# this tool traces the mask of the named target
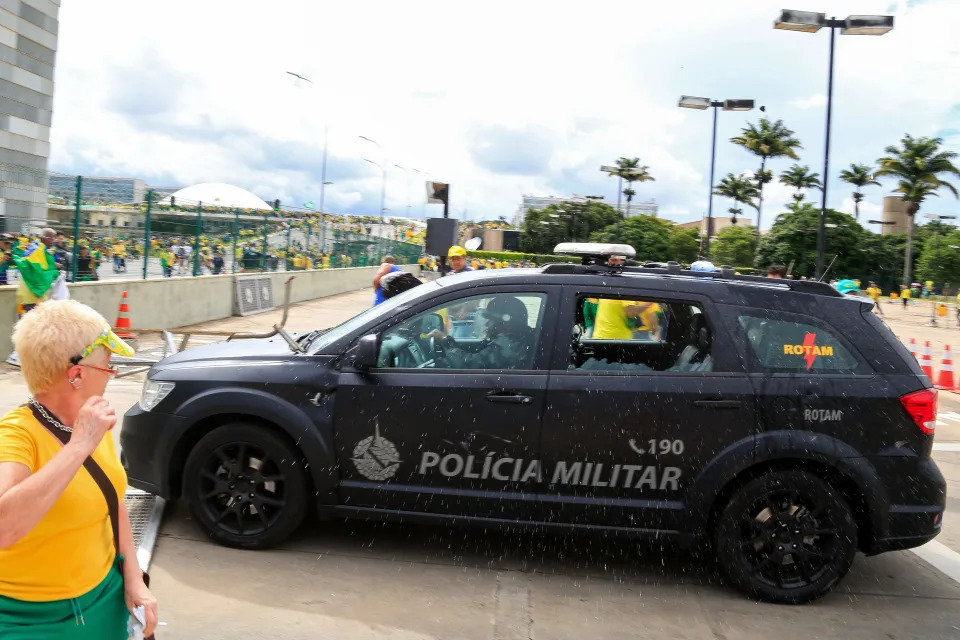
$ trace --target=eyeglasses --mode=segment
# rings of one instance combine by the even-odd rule
[[[115,368],[103,368],[91,365],[85,364],[75,363],[74,362],[75,366],[80,366],[100,371],[106,373],[110,375],[117,375],[119,370]]]

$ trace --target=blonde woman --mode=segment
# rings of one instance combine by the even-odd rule
[[[123,503],[127,478],[118,458],[110,432],[118,418],[102,394],[115,371],[109,366],[112,353],[131,356],[134,351],[115,335],[101,315],[79,302],[67,300],[43,302],[18,322],[12,338],[20,357],[22,374],[34,398],[0,418],[0,637],[4,640],[30,640],[43,638],[115,640],[127,639],[127,620],[134,607],[144,607],[147,637],[152,634],[157,621],[157,602],[147,587],[138,566],[129,518]]]

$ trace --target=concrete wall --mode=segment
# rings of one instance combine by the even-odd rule
[[[127,291],[130,310],[129,316],[133,328],[156,329],[175,328],[227,317],[234,314],[236,290],[235,278],[244,276],[223,275],[192,278],[178,278],[143,280],[110,280],[69,285],[71,297],[92,307],[100,313],[112,324],[116,319],[122,292]],[[283,284],[290,275],[296,276],[291,289],[291,302],[299,302],[370,287],[378,266],[367,267],[270,273],[277,304],[282,304]],[[16,285],[0,286],[0,358],[5,359],[13,348],[10,338],[16,319]],[[402,265],[403,269],[419,275],[420,268],[416,265]]]

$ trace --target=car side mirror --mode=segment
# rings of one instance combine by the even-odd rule
[[[378,336],[374,334],[370,334],[361,337],[353,350],[353,365],[356,370],[364,371],[377,366],[378,358]]]

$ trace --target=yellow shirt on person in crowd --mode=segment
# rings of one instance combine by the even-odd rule
[[[125,257],[126,253],[126,249],[124,245],[115,245],[112,250],[112,255],[116,257]]]
[[[910,299],[911,297],[911,290],[909,288],[901,290],[901,296],[900,294],[901,299]]]
[[[104,495],[89,473],[82,466],[63,493],[35,527],[21,539],[6,549],[0,549],[0,595],[20,600],[37,602],[76,598],[90,591],[103,580],[111,568],[116,554],[111,523]],[[28,407],[19,407],[0,418],[0,462],[14,462],[23,464],[34,474],[60,451],[63,445],[36,420]],[[107,475],[122,500],[126,490],[127,478],[116,452],[112,435],[108,432],[94,453],[93,458]]]
[[[878,302],[880,297],[882,293],[881,289],[877,287],[867,287],[866,291],[868,295],[875,303]]]
[[[627,340],[632,339],[634,330],[651,330],[652,315],[659,311],[659,306],[655,303],[647,303],[629,300],[607,299],[598,299],[593,335],[593,339],[604,339]],[[636,329],[631,329],[626,312],[626,308],[632,306],[640,306],[645,307],[641,313],[640,318],[642,322],[641,326]]]

